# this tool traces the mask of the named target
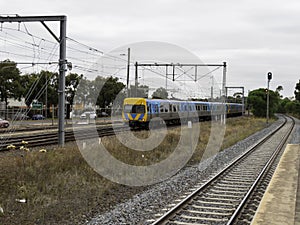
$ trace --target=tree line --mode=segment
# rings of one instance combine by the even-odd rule
[[[22,74],[19,70],[16,63],[7,59],[0,63],[0,101],[5,103],[7,107],[9,99],[25,99],[25,103],[29,108],[34,101],[42,102],[46,108],[58,104],[58,73],[43,70],[38,73]],[[121,106],[124,99],[126,96],[148,97],[149,89],[148,85],[131,85],[127,91],[125,85],[115,77],[104,77],[98,76],[93,80],[89,80],[82,74],[70,73],[66,75],[65,90],[66,100],[68,104],[72,106],[78,102],[84,105],[91,103],[101,108],[106,108],[112,106],[112,104]],[[289,113],[299,117],[300,111],[300,80],[295,86],[295,99],[283,98],[279,93],[284,89],[280,86],[274,91],[269,89],[269,113],[272,117],[276,112],[281,113]],[[250,92],[247,99],[247,108],[252,111],[255,116],[264,117],[266,113],[267,90],[263,87]],[[168,98],[168,91],[161,87],[153,91],[152,98],[160,98],[164,99]]]
[[[0,101],[5,103],[7,109],[9,103],[9,99],[15,99],[21,101],[24,97],[26,106],[31,107],[33,102],[41,102],[46,108],[50,108],[53,104],[55,107],[58,103],[58,90],[59,74],[56,72],[52,72],[43,70],[37,73],[32,73],[22,74],[22,75],[15,62],[8,60],[0,62]],[[137,96],[144,97],[148,96],[149,88],[148,86],[138,84],[136,88],[135,85],[131,85],[128,90],[125,89],[125,85],[115,77],[104,77],[98,76],[93,80],[88,79],[82,74],[70,73],[65,76],[65,94],[67,104],[71,106],[78,103],[82,105],[96,105],[100,108],[110,107],[113,103],[122,105],[123,99],[127,96]]]
[[[9,99],[16,99],[20,101],[23,97],[25,99],[25,103],[29,108],[34,101],[42,102],[48,108],[53,105],[58,105],[58,91],[59,74],[56,72],[52,72],[43,70],[38,73],[29,73],[21,75],[16,63],[7,59],[7,60],[0,62],[0,101],[5,103],[7,107]],[[125,85],[115,77],[104,77],[98,76],[93,80],[86,79],[83,74],[70,73],[65,76],[65,93],[67,103],[71,105],[76,104],[76,100],[84,105],[91,103],[101,108],[105,108],[112,105],[113,102],[120,101],[116,104],[121,104],[126,96],[148,97],[149,91],[149,87],[146,85],[130,85],[128,90],[125,89]],[[164,88],[160,87],[151,95],[155,98],[168,98],[168,93]]]
[[[270,116],[274,116],[275,113],[286,113],[290,114],[299,118],[300,116],[300,79],[299,82],[295,84],[295,89],[294,93],[295,97],[294,99],[288,98],[287,97],[283,98],[279,92],[283,90],[283,86],[278,86],[275,91],[269,89],[269,112]],[[252,111],[255,116],[262,117],[266,117],[267,107],[267,98],[268,90],[264,88],[260,88],[250,92],[247,99],[247,107]]]

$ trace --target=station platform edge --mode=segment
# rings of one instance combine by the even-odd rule
[[[300,144],[288,144],[282,156],[264,195],[260,204],[252,221],[251,225],[300,225]]]

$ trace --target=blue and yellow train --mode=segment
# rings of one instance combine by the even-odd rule
[[[129,124],[130,128],[141,128],[148,129],[150,120],[154,118],[161,118],[167,124],[179,124],[186,121],[190,120],[195,121],[204,120],[208,120],[212,118],[212,116],[218,116],[226,114],[227,117],[239,116],[243,114],[243,104],[231,103],[208,102],[200,101],[183,101],[175,100],[157,99],[135,98],[125,98],[123,105],[123,109],[122,116],[124,121]]]

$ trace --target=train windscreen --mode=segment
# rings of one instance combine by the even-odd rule
[[[125,105],[124,108],[124,112],[127,113],[145,113],[145,106],[143,105]]]

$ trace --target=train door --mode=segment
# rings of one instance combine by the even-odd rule
[[[147,102],[147,117],[150,119],[148,120],[152,119],[152,104],[149,102]]]
[[[156,117],[160,116],[159,115],[159,104],[157,102],[153,102],[151,105],[151,118]]]
[[[169,115],[172,120],[173,117],[173,105],[171,102],[169,105]]]

